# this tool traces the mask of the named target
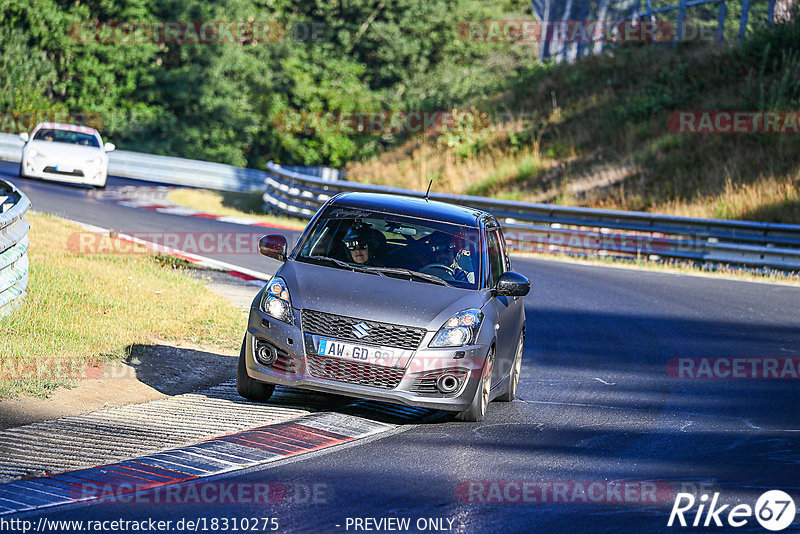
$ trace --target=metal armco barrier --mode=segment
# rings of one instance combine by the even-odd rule
[[[690,218],[646,213],[582,208],[508,201],[479,197],[433,193],[429,197],[434,200],[475,207],[493,213],[503,224],[509,244],[519,250],[576,253],[597,255],[654,257],[658,259],[681,259],[701,262],[738,264],[800,271],[800,225],[796,225]],[[356,191],[424,197],[423,192],[333,179],[338,174],[328,170],[303,167],[284,167],[269,161],[267,172],[201,161],[121,151],[110,153],[110,175],[162,183],[229,191],[264,191],[264,206],[280,214],[310,219],[323,203],[339,192]],[[22,143],[16,135],[0,133],[0,159],[20,161]]]
[[[443,194],[432,192],[429,199],[474,207],[494,214],[503,224],[506,237],[512,248],[529,251],[579,253],[603,256],[636,256],[655,259],[679,259],[713,263],[724,263],[792,270],[800,270],[800,225],[795,225],[678,217],[648,213],[593,209],[508,201],[480,197]],[[264,196],[265,206],[283,214],[310,218],[325,201],[341,191],[354,191],[408,195],[421,198],[425,194],[419,191],[341,181],[325,181],[270,162],[268,166],[267,191]]]
[[[30,227],[25,214],[31,205],[29,199],[11,183],[0,180],[0,315],[7,313],[25,296],[28,282],[28,270],[29,264],[27,252],[29,246],[28,231]]]

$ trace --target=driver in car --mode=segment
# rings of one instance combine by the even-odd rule
[[[372,229],[364,225],[355,225],[348,230],[343,239],[343,243],[349,255],[349,259],[358,264],[363,265],[369,263],[373,265],[381,265],[376,261],[377,249],[377,241],[372,233],[377,231]]]

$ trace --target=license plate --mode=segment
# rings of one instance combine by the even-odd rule
[[[69,173],[74,172],[74,167],[65,165],[56,165],[55,170],[61,172],[65,172]]]
[[[320,355],[370,363],[380,365],[392,365],[392,360],[394,355],[394,351],[381,348],[369,347],[325,339],[319,339],[318,354]]]

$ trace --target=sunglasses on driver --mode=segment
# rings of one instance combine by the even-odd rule
[[[366,242],[354,241],[349,241],[344,243],[347,249],[352,250],[365,249],[369,246]]]

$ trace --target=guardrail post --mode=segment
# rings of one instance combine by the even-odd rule
[[[678,17],[677,21],[676,34],[675,38],[677,42],[682,42],[684,39],[684,25],[686,13],[686,0],[680,0],[678,8]]]
[[[741,16],[738,37],[738,42],[741,43],[745,36],[748,19],[750,0],[743,0],[742,8],[742,12]]]

